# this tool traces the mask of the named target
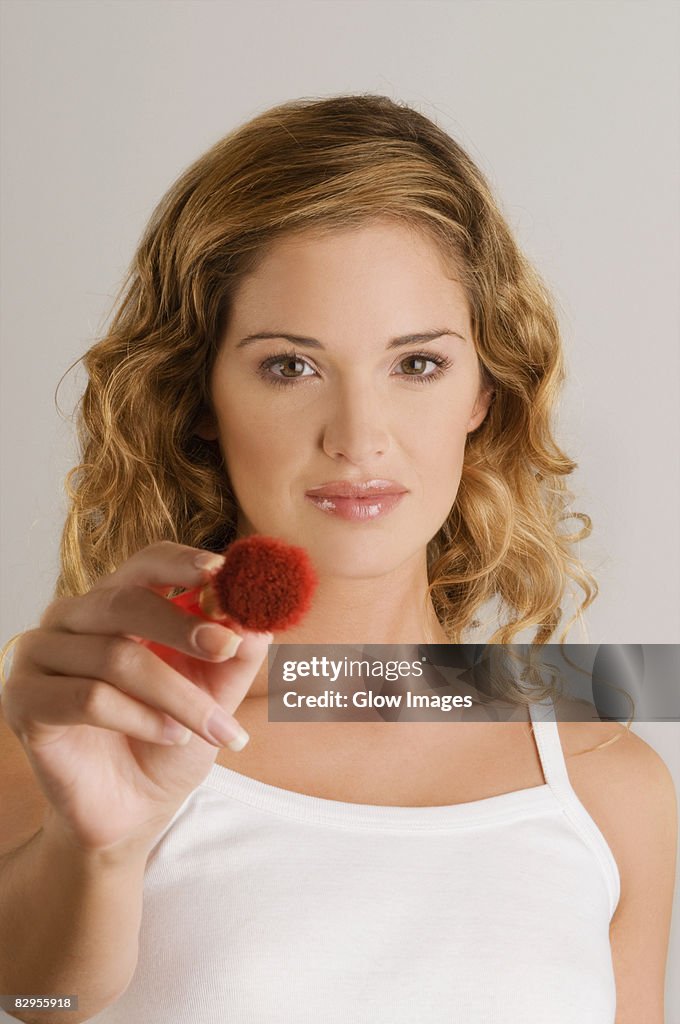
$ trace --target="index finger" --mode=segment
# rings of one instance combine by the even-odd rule
[[[224,556],[198,548],[169,541],[160,541],[141,549],[133,554],[113,572],[99,578],[91,589],[98,589],[125,584],[144,586],[164,596],[175,587],[192,588],[205,583],[209,576],[224,564]]]

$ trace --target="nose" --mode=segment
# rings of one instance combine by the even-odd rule
[[[343,458],[358,465],[366,463],[372,466],[376,456],[386,455],[390,446],[390,436],[386,424],[387,410],[378,395],[365,383],[344,387],[331,402],[322,429],[323,435],[322,446],[325,453],[334,459]]]

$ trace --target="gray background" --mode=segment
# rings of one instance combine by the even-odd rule
[[[595,532],[580,550],[597,575],[602,593],[587,615],[587,633],[573,629],[572,643],[678,643],[680,602],[678,417],[679,143],[679,4],[656,2],[532,2],[375,2],[222,2],[3,0],[2,19],[1,480],[0,552],[2,569],[0,640],[35,624],[52,591],[65,504],[62,480],[76,458],[70,414],[86,380],[80,368],[69,374],[59,391],[61,418],[53,402],[57,381],[103,329],[113,297],[152,208],[181,170],[236,125],[284,99],[366,91],[382,93],[415,106],[456,137],[489,178],[520,241],[554,291],[563,329],[569,375],[560,415],[559,440],[580,466],[573,478],[574,506],[593,516]],[[641,723],[634,729],[659,751],[680,784],[677,723]],[[680,975],[668,971],[667,1020],[680,1019]],[[669,966],[678,960],[680,908],[676,902]]]

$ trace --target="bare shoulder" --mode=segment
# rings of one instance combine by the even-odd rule
[[[617,993],[617,1024],[631,1024],[643,1020],[656,1024],[663,1024],[665,975],[675,883],[678,823],[677,794],[672,775],[663,759],[647,742],[620,723],[582,722],[559,722],[558,727],[572,786],[607,841],[618,867],[621,881],[620,899],[610,925],[610,938]]]
[[[35,777],[20,741],[7,724],[0,703],[0,856],[25,842],[40,828],[48,803]]]
[[[635,870],[642,854],[641,828],[647,836],[653,831],[661,841],[677,829],[677,798],[673,778],[665,762],[653,747],[620,722],[606,722],[569,721],[557,723],[571,785],[610,845],[620,871],[623,894],[630,869]]]

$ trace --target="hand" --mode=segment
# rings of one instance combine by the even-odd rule
[[[232,716],[250,688],[266,655],[271,636],[238,629],[241,641],[235,653],[209,654],[198,645],[199,636],[217,637],[227,643],[235,636],[230,630],[180,609],[162,595],[175,586],[191,588],[207,582],[212,572],[194,565],[200,549],[162,541],[140,550],[83,596],[58,598],[47,607],[38,627],[25,633],[16,644],[11,670],[0,699],[4,717],[21,742],[58,825],[78,847],[88,850],[141,846],[148,849],[185,799],[208,774],[222,745],[241,729]],[[211,716],[220,716],[229,733],[214,737],[211,732]],[[138,639],[143,639],[164,645],[163,660]]]

